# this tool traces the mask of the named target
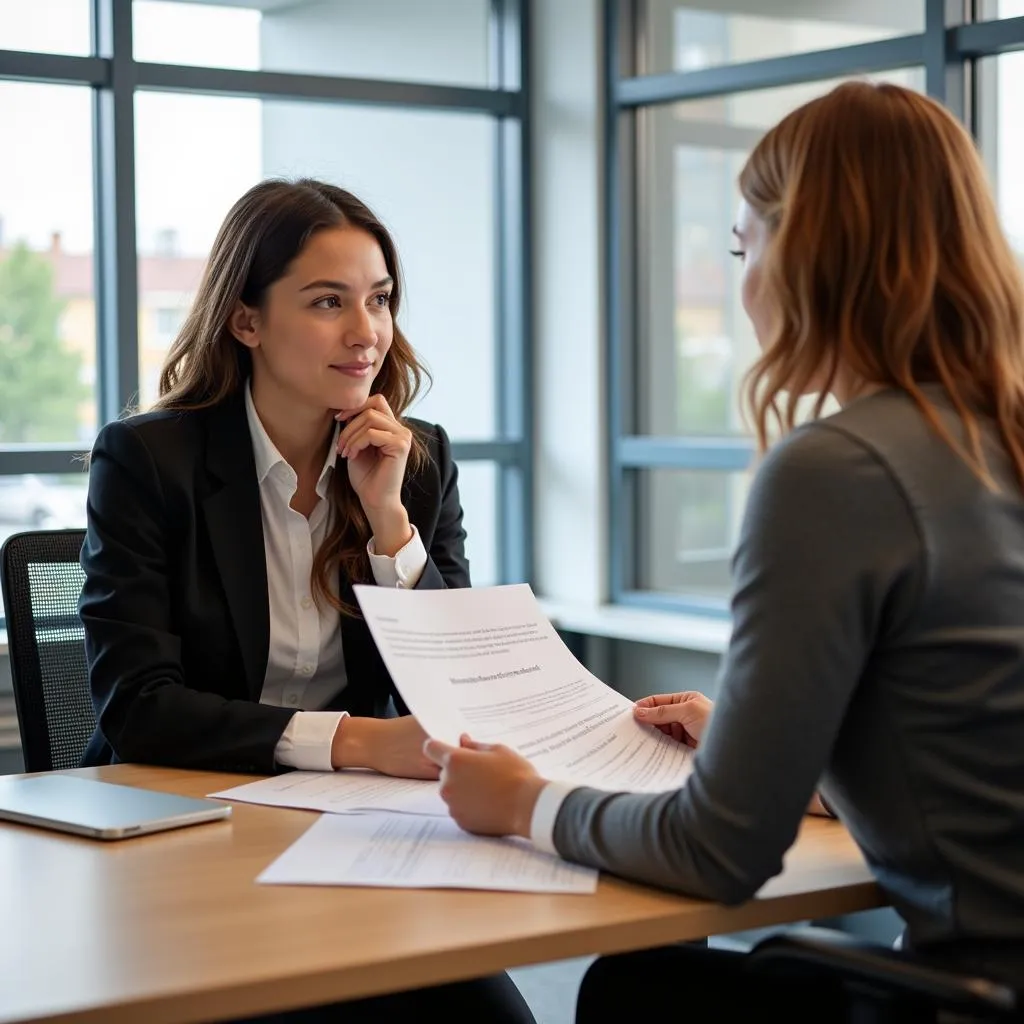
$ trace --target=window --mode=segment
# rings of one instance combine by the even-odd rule
[[[638,162],[643,203],[638,229],[642,260],[638,268],[642,299],[638,324],[638,431],[653,434],[726,434],[743,432],[738,399],[739,384],[756,355],[756,339],[739,302],[740,265],[729,254],[731,229],[737,204],[736,180],[748,154],[764,130],[797,106],[832,89],[840,80],[832,80],[649,108],[638,112]],[[871,77],[923,90],[923,73],[918,69]]]
[[[1022,26],[931,23],[943,5],[921,2],[804,4],[789,0],[751,4],[736,0],[683,4],[665,0],[622,1],[608,5],[622,77],[614,91],[618,107],[607,166],[616,167],[609,188],[619,230],[610,233],[609,366],[615,370],[611,377],[610,558],[612,599],[626,603],[725,614],[729,589],[729,568],[750,481],[754,446],[741,415],[738,391],[756,353],[756,339],[739,302],[739,269],[727,254],[738,195],[735,181],[748,153],[764,132],[787,112],[851,76],[890,81],[930,93],[959,111],[976,111],[974,126],[995,180],[1002,216],[1012,243],[1024,255],[1024,207],[1017,184],[1024,169],[1024,148],[1012,117],[1024,92],[1024,51]],[[974,65],[974,77],[951,75],[926,42],[937,37],[953,40],[948,60]],[[988,19],[1024,16],[1022,0],[991,0],[980,6]]]
[[[406,277],[400,325],[435,378],[432,387],[413,412],[420,417],[442,422],[451,436],[462,441],[490,440],[497,435],[497,392],[489,383],[496,380],[496,210],[493,123],[484,115],[348,107],[142,92],[136,97],[136,156],[140,323],[147,323],[149,311],[173,302],[186,309],[198,285],[214,233],[232,203],[250,186],[268,175],[318,175],[352,190],[371,206],[393,233]],[[157,373],[176,330],[140,338],[140,373],[144,381]],[[233,148],[230,171],[212,178],[207,154],[220,143],[226,123],[234,125],[239,141]],[[176,240],[173,253],[160,254],[160,240],[169,236]],[[142,393],[143,404],[149,404],[157,395]],[[430,168],[430,173],[409,173],[413,167]]]
[[[11,535],[27,530],[81,528],[85,525],[87,479],[82,468],[77,471],[61,475],[0,475],[0,546]],[[0,594],[0,622],[4,616],[2,596]]]
[[[90,441],[96,428],[96,400],[91,368],[95,364],[96,336],[93,266],[91,97],[86,87],[0,81],[0,132],[7,153],[18,156],[0,161],[0,445],[24,445]]]
[[[1020,99],[1024,96],[1024,51],[986,59],[978,62],[977,71],[980,105],[979,139],[993,183],[1004,227],[1010,242],[1024,267],[1024,198],[1019,185],[1024,173],[1024,139],[1019,130]]]
[[[85,480],[79,459],[102,423],[156,398],[161,364],[193,300],[215,232],[232,202],[264,175],[319,176],[351,188],[373,207],[395,234],[408,284],[403,325],[436,379],[414,414],[443,423],[451,436],[460,470],[474,576],[481,583],[528,578],[531,418],[528,389],[515,386],[527,364],[523,218],[527,187],[521,123],[528,105],[521,40],[524,23],[520,0],[451,0],[432,6],[413,0],[291,0],[285,3],[189,0],[36,0],[31,4],[0,3],[0,133],[17,160],[0,163],[0,505],[10,510],[0,529],[82,523]],[[134,52],[112,52],[129,38]]]
[[[494,463],[478,462],[468,462],[461,465],[458,484],[464,510],[467,531],[466,554],[470,564],[470,573],[474,586],[488,586],[502,582],[501,562],[499,556],[498,504],[500,480]]]
[[[161,339],[166,339],[169,344],[174,340],[185,314],[185,309],[173,307],[157,307],[154,311],[155,328],[157,336]]]
[[[373,79],[385,79],[484,87],[489,85],[490,0],[445,0],[441,4],[412,0],[320,0],[271,4],[254,0],[249,3],[195,4],[194,0],[134,0],[135,60],[243,69],[282,71]]]
[[[876,41],[923,30],[924,3],[826,3],[808,4],[799,0],[774,0],[755,4],[707,2],[683,5],[672,0],[648,0],[640,3],[640,38],[642,71],[649,74],[666,71],[687,72],[713,66],[791,55]]]
[[[639,472],[637,500],[642,526],[639,536],[638,583],[642,590],[690,595],[695,602],[708,602],[710,606],[728,597],[730,559],[736,542],[750,479],[749,473],[696,470],[654,469]]]
[[[0,49],[76,55],[85,55],[91,52],[90,0],[32,0],[31,3],[6,2],[0,5]]]

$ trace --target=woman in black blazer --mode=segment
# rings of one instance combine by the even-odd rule
[[[443,428],[402,417],[420,388],[423,372],[397,324],[400,294],[398,257],[390,235],[370,210],[351,194],[321,182],[267,180],[235,203],[217,237],[196,300],[167,358],[155,411],[106,425],[92,450],[81,613],[98,727],[83,758],[86,765],[128,761],[230,771],[363,767],[406,777],[438,777],[422,752],[424,734],[397,694],[355,603],[353,583],[429,588],[470,586],[456,471]],[[455,1018],[518,1022],[533,1020],[514,986],[504,976],[345,1006],[343,1020],[386,1019],[431,1008]],[[392,700],[400,715],[385,718]]]

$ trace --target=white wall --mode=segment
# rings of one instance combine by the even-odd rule
[[[535,523],[537,584],[543,595],[560,600],[598,603],[605,598],[605,423],[602,362],[603,324],[601,286],[601,141],[602,137],[600,11],[599,0],[560,0],[534,4],[532,33],[533,171],[534,196],[535,398],[537,437],[535,453]]]

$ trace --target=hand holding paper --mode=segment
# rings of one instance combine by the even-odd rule
[[[356,586],[356,595],[381,654],[402,696],[433,740],[425,751],[443,766],[442,793],[451,808],[454,796],[469,809],[457,820],[481,832],[526,834],[521,805],[532,807],[544,778],[616,791],[657,792],[682,786],[692,767],[692,749],[634,719],[634,703],[610,688],[579,665],[542,613],[528,585],[484,589],[416,592]],[[464,735],[481,744],[505,744],[509,750],[459,746]]]
[[[437,740],[428,740],[424,748],[426,755],[436,763],[442,772],[441,794],[453,818],[469,831],[479,834],[529,836],[533,808],[545,781],[528,761],[507,746],[483,744],[464,736],[459,746],[454,747]]]

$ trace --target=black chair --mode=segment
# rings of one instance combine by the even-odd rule
[[[1022,994],[1007,986],[984,978],[948,972],[925,963],[911,953],[887,947],[834,930],[820,927],[798,927],[771,935],[755,945],[746,957],[751,967],[791,973],[811,972],[817,977],[832,976],[841,982],[847,995],[847,1021],[877,1024],[943,1020],[971,1022],[1021,1020]]]
[[[33,772],[77,767],[96,723],[90,692],[84,646],[84,633],[77,609],[84,580],[78,557],[86,534],[81,530],[23,532],[9,537],[0,550],[0,582],[4,602],[14,694],[26,771]]]

